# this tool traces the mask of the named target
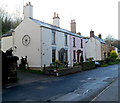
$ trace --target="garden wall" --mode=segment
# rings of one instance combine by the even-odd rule
[[[83,72],[85,70],[87,70],[94,69],[95,67],[95,62],[93,61],[89,62],[85,62],[80,64],[82,67]]]
[[[95,67],[95,62],[91,61],[93,62],[85,62],[80,64],[80,65],[72,67],[65,68],[61,69],[56,69],[58,70],[55,69],[51,69],[53,68],[49,69],[51,68],[45,68],[44,73],[48,75],[61,76],[74,73],[78,72],[82,72],[80,71],[84,70],[82,71],[87,70],[94,69]]]

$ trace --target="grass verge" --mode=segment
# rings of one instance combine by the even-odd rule
[[[101,65],[101,67],[106,67],[110,65],[119,64],[120,62],[120,61],[117,61],[113,62],[109,62],[111,63]]]
[[[22,71],[34,73],[41,74],[45,73],[44,72],[39,70],[28,70],[22,69]]]

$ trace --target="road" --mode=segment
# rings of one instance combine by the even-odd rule
[[[113,66],[105,67],[99,67],[95,69],[87,71],[80,72],[78,73],[60,77],[56,77],[39,75],[27,73],[24,74],[23,72],[24,78],[26,75],[26,81],[24,81],[23,76],[21,82],[18,83],[20,84],[13,87],[4,89],[3,90],[3,94],[2,101],[85,101],[83,100],[88,101],[92,100],[95,96],[105,88],[118,77],[118,65],[111,65]]]

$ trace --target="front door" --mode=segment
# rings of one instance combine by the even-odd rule
[[[79,64],[80,60],[80,53],[77,53],[77,61]]]

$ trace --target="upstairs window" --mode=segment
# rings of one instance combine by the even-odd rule
[[[73,61],[76,62],[76,52],[77,51],[73,50]]]
[[[56,36],[55,33],[56,35],[55,31],[52,31],[52,45],[55,45],[56,43]]]
[[[65,46],[67,46],[67,35],[65,35]]]
[[[75,47],[75,37],[73,37],[73,47]]]
[[[83,48],[83,39],[81,39],[81,48]]]

